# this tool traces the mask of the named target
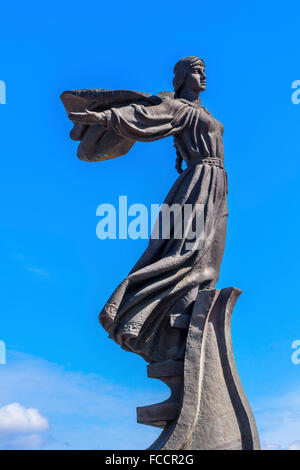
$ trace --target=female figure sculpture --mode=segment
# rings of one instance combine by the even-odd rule
[[[170,358],[174,353],[174,348],[166,348],[165,342],[168,338],[168,316],[172,313],[189,312],[199,290],[214,288],[217,281],[225,243],[227,211],[227,179],[225,170],[222,138],[223,126],[203,107],[199,98],[199,93],[205,90],[205,69],[203,61],[196,57],[187,57],[176,63],[174,80],[175,96],[165,96],[161,103],[150,106],[135,104],[102,112],[70,113],[72,121],[91,125],[101,124],[123,137],[138,141],[149,142],[173,135],[177,154],[176,168],[181,173],[165,200],[167,205],[204,204],[204,242],[202,249],[186,251],[184,238],[180,240],[172,238],[165,240],[157,239],[151,240],[147,249],[129,275],[118,287],[104,308],[100,316],[100,321],[111,337],[126,349],[139,353],[149,362]],[[181,165],[182,160],[186,161],[187,169],[182,172]],[[175,357],[183,352],[176,350]]]
[[[81,91],[65,92],[62,97],[70,118],[75,124],[70,137],[81,142],[78,151],[79,158],[88,161],[98,161],[127,153],[135,141],[149,142],[173,136],[177,156],[176,168],[180,174],[163,203],[169,207],[183,207],[189,205],[193,208],[185,222],[190,228],[197,224],[197,206],[203,207],[203,242],[200,247],[197,233],[193,249],[188,249],[186,231],[181,238],[175,236],[177,220],[173,220],[169,238],[151,237],[148,247],[129,274],[120,284],[113,293],[100,314],[100,321],[111,337],[126,350],[140,354],[150,365],[148,371],[151,377],[162,378],[171,388],[173,396],[161,407],[149,411],[152,418],[147,415],[148,411],[141,409],[140,422],[166,427],[165,435],[156,448],[207,448],[211,445],[227,448],[217,428],[214,438],[208,436],[189,440],[194,444],[188,444],[185,438],[173,437],[172,444],[166,444],[181,418],[185,421],[191,412],[190,405],[184,408],[183,383],[181,366],[185,360],[187,344],[200,358],[200,348],[205,352],[206,324],[212,323],[214,332],[217,324],[212,319],[221,315],[212,313],[214,308],[229,316],[239,293],[236,289],[234,301],[231,297],[233,291],[228,291],[217,306],[216,286],[225,245],[227,218],[227,176],[224,168],[223,127],[202,104],[198,95],[206,89],[205,63],[199,57],[185,57],[176,64],[174,70],[174,93],[160,93],[157,97],[135,92]],[[244,433],[255,435],[253,418],[246,431],[241,431],[236,417],[231,422],[233,429],[229,448],[252,448],[258,445],[244,441],[239,436]],[[224,400],[227,417],[229,407],[233,416],[244,412],[252,416],[248,404],[232,406],[237,387],[239,397],[244,393],[240,386],[231,387],[225,384],[228,394],[219,400]],[[199,319],[206,317],[200,335],[203,340],[198,347],[189,332],[189,325],[199,325]],[[199,390],[206,386],[201,378],[202,371],[194,385],[194,395],[189,398],[189,402],[200,400]],[[215,357],[216,371],[225,366],[220,357],[225,354],[221,353]],[[185,380],[196,380],[189,372],[191,365],[184,364]],[[221,347],[217,334],[214,339],[207,340],[209,348],[214,340],[214,349]],[[233,358],[228,352],[231,374],[236,375]],[[229,345],[231,339],[228,335],[225,344]],[[228,428],[228,423],[223,423],[222,429]],[[198,407],[192,414],[199,414]],[[181,169],[184,161],[187,169]],[[181,439],[180,447],[175,442]],[[79,106],[69,105],[78,102]]]

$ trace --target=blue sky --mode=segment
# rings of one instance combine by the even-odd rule
[[[0,337],[7,345],[7,365],[0,365],[0,413],[25,419],[29,427],[0,428],[0,448],[146,448],[154,439],[158,431],[135,423],[135,406],[150,404],[167,396],[164,385],[146,378],[146,363],[134,355],[123,351],[109,339],[98,323],[98,313],[116,286],[127,274],[147,245],[147,240],[99,240],[96,236],[96,207],[103,203],[117,204],[119,195],[128,195],[128,203],[161,203],[176,178],[174,150],[170,139],[149,144],[137,143],[126,157],[101,163],[87,164],[76,159],[76,144],[68,138],[70,125],[58,96],[63,90],[78,88],[132,89],[155,93],[172,88],[172,70],[176,60],[188,55],[200,55],[206,62],[207,90],[202,97],[204,105],[225,125],[224,139],[226,164],[229,180],[229,212],[227,244],[218,287],[236,286],[243,290],[233,316],[233,345],[241,379],[254,411],[264,445],[285,448],[300,440],[300,367],[291,362],[291,342],[300,339],[298,295],[299,169],[299,134],[300,106],[292,103],[292,82],[300,79],[299,24],[300,2],[288,1],[281,5],[270,1],[184,2],[104,2],[52,1],[51,7],[34,2],[7,4],[1,7],[1,56],[0,79],[6,82],[8,104],[0,105],[1,201],[1,258]],[[27,411],[32,408],[38,410],[40,425],[33,426]],[[16,402],[20,407],[6,408]]]

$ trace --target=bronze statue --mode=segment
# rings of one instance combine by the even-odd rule
[[[170,238],[151,238],[147,249],[131,271],[113,293],[100,314],[100,321],[111,337],[126,350],[139,354],[149,363],[148,374],[164,381],[171,389],[171,397],[163,403],[138,409],[138,421],[165,428],[161,436],[151,447],[160,449],[259,448],[254,419],[239,381],[232,353],[229,321],[234,304],[240,292],[234,288],[215,290],[225,245],[228,210],[227,205],[227,175],[224,167],[223,126],[203,105],[198,95],[206,89],[205,64],[199,57],[185,57],[176,64],[174,70],[174,93],[164,92],[154,96],[139,92],[99,90],[77,90],[63,93],[62,98],[69,116],[74,125],[71,136],[74,140],[79,140],[78,157],[86,161],[99,161],[123,155],[129,151],[135,141],[149,142],[173,136],[176,153],[176,168],[180,175],[163,202],[169,206],[201,205],[204,211],[203,242],[200,248],[187,249],[185,235],[180,238],[174,236],[177,221],[173,221]],[[212,374],[217,388],[224,388],[224,393],[211,408],[201,402],[211,391]],[[188,222],[189,226],[195,226],[198,211],[191,211]],[[215,416],[218,406],[226,411],[223,418]],[[211,354],[211,362],[206,362],[206,356]],[[227,367],[222,359],[227,356]],[[186,168],[181,169],[184,161]]]

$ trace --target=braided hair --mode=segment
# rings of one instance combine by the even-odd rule
[[[179,152],[175,145],[174,146],[176,150],[176,158],[175,167],[178,173],[181,174],[183,171],[182,166],[183,158]]]
[[[185,57],[176,63],[174,69],[174,73],[173,84],[175,93],[174,98],[180,98],[180,93],[184,85],[186,78],[188,72],[190,68],[196,64],[201,63],[199,64],[204,65],[204,61],[198,57],[192,56],[188,56],[190,57]],[[175,146],[177,156],[175,166],[176,170],[180,175],[183,171],[182,166],[183,158]]]

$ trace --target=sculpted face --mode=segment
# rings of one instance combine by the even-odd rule
[[[206,83],[205,66],[200,64],[191,67],[190,68],[185,81],[185,86],[196,92],[200,92],[205,90],[206,88]]]

